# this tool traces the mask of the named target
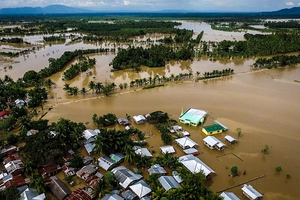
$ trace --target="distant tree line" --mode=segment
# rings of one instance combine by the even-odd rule
[[[126,49],[121,49],[113,60],[110,64],[114,70],[120,70],[130,68],[134,68],[137,72],[140,66],[143,65],[150,67],[160,67],[165,66],[166,61],[175,60],[188,60],[194,58],[194,51],[192,45],[185,45],[180,48],[176,51],[173,48],[161,45],[152,45],[149,49],[145,49],[142,47],[130,47]]]
[[[295,20],[291,20],[291,21],[278,22],[274,21],[269,21],[264,23],[264,26],[270,28],[278,29],[279,28],[295,28],[299,29],[300,27],[300,26],[299,22]]]
[[[298,55],[293,55],[289,56],[287,55],[283,55],[275,56],[271,58],[261,58],[257,59],[253,65],[254,68],[269,68],[269,69],[278,67],[279,66],[295,65],[300,63],[300,54]]]

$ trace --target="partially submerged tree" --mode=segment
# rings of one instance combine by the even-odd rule
[[[265,145],[264,150],[263,148],[262,153],[267,154],[269,153],[269,146],[267,145]]]
[[[232,165],[230,172],[231,170],[231,175],[233,176],[237,176],[239,171],[238,166],[234,165],[233,167]]]

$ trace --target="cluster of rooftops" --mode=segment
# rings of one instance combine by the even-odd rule
[[[119,184],[123,188],[122,192],[118,191],[113,191],[102,199],[106,200],[121,199],[151,199],[151,187],[143,180],[143,176],[132,171],[124,166],[120,165],[124,160],[125,156],[120,153],[116,153],[102,156],[97,159],[97,166],[91,163],[96,160],[88,156],[83,158],[85,166],[80,169],[75,169],[70,166],[70,161],[76,153],[71,150],[64,154],[65,163],[62,167],[58,165],[54,165],[46,166],[39,170],[40,174],[46,179],[50,189],[58,199],[74,200],[78,199],[89,200],[96,198],[92,191],[97,188],[98,181],[102,179],[103,175],[99,172],[99,167],[114,174]],[[170,133],[176,133],[182,137],[174,140],[182,148],[185,155],[178,158],[179,162],[192,173],[203,173],[206,178],[211,178],[216,172],[196,156],[199,154],[198,149],[198,144],[191,139],[189,132],[183,130],[181,126],[177,125],[168,128]],[[0,174],[0,188],[4,188],[14,183],[19,183],[14,186],[19,187],[28,185],[30,180],[22,177],[24,166],[18,154],[18,148],[11,146],[1,150],[0,154],[4,157],[3,163],[8,173],[4,173]],[[171,176],[167,176],[167,172],[160,164],[155,164],[148,169],[149,175],[156,173],[159,177],[158,181],[165,190],[168,190],[181,187],[182,180],[178,172],[173,171]],[[214,125],[206,126],[202,127],[202,132],[207,135],[203,140],[204,144],[211,149],[224,150],[226,145],[213,135],[226,131],[228,128],[219,122],[214,120]],[[186,111],[181,113],[179,120],[182,123],[194,126],[204,123],[207,112],[202,110],[190,108]],[[62,169],[66,176],[71,176],[76,175],[85,181],[88,187],[86,188],[79,188],[72,192],[63,182],[54,175]],[[102,132],[98,129],[94,130],[88,129],[83,132],[84,142],[84,146],[89,155],[93,155],[95,138]],[[250,199],[258,199],[263,196],[250,185],[245,184],[242,188],[243,194]],[[38,195],[36,190],[27,187],[23,190],[22,195],[33,196],[37,200],[46,198],[44,194]],[[139,146],[134,146],[133,148],[136,154],[143,156],[152,157],[151,152],[146,148]],[[175,153],[175,148],[171,145],[160,147],[162,154],[171,154]],[[235,200],[239,199],[233,192],[224,192],[220,195],[226,200]],[[138,115],[133,117],[134,121],[138,124],[147,122],[147,116]],[[127,119],[119,118],[118,123],[129,128],[130,123]],[[235,138],[227,134],[224,138],[228,143],[232,144],[236,142]]]

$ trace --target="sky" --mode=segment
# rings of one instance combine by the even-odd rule
[[[118,11],[150,11],[173,10],[201,11],[223,11],[246,12],[250,12],[257,11],[255,12],[266,11],[274,11],[279,10],[285,8],[289,8],[293,7],[300,6],[300,0],[0,0],[0,8],[29,7],[44,7],[50,5],[57,4],[75,7],[83,7],[87,9],[97,10]]]

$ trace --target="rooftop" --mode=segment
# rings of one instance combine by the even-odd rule
[[[216,124],[214,125],[206,126],[201,129],[204,129],[208,132],[213,132],[223,130],[225,130],[224,127],[220,126],[222,125]]]
[[[207,112],[203,110],[191,108],[188,109],[188,110],[183,113],[180,117],[180,119],[186,120],[194,122],[200,122],[202,118],[204,118],[207,114]]]
[[[171,176],[160,176],[162,177],[158,178],[159,181],[162,186],[166,191],[172,189],[178,188],[181,187],[179,183]]]

